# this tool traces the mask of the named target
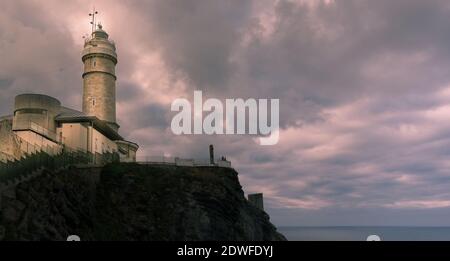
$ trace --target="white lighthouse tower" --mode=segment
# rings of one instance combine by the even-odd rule
[[[92,37],[86,40],[82,54],[82,60],[84,64],[83,81],[83,113],[90,116],[95,116],[99,119],[105,122],[117,132],[120,126],[116,123],[116,82],[115,67],[117,63],[117,57],[115,45],[109,38],[108,34],[104,31],[100,23],[96,30],[92,32]]]

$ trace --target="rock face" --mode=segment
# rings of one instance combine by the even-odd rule
[[[1,197],[0,216],[0,240],[65,240],[70,235],[78,235],[83,240],[270,240],[286,240],[270,222],[267,214],[248,203],[238,180],[238,174],[233,169],[206,167],[148,166],[121,163],[107,166],[103,168],[73,168],[57,173],[48,171],[42,175],[3,192]]]

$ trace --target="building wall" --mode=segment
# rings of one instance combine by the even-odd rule
[[[12,120],[10,119],[5,119],[0,121],[0,161],[3,162],[7,160],[17,159],[20,158],[21,154],[19,147],[15,141],[13,136],[12,125]]]
[[[82,60],[84,64],[83,81],[83,112],[88,115],[98,116],[98,118],[107,122],[114,123],[116,122],[116,84],[115,67],[117,63],[117,56],[114,44],[108,40],[108,35],[103,31],[95,31],[92,39],[86,42],[82,55]]]
[[[92,139],[92,152],[94,153],[98,153],[100,154],[110,152],[117,152],[117,146],[115,142],[109,139],[105,136],[95,129],[91,127],[88,127],[91,129]]]
[[[120,158],[120,161],[123,162],[136,162],[136,155],[138,147],[136,144],[127,141],[121,140],[123,141],[116,141]]]
[[[113,60],[107,56],[106,56],[99,54],[91,54],[91,56],[86,58],[84,62],[84,72],[92,72],[97,71],[111,73],[109,74],[115,75],[115,64]]]
[[[70,149],[84,151],[84,152],[88,151],[88,128],[80,123],[64,123],[58,129],[58,140],[64,144],[64,145]]]
[[[13,124],[13,130],[34,130],[51,139],[55,140],[56,130],[55,117],[59,114],[61,103],[56,99],[47,95],[37,94],[23,94],[15,97],[14,117]]]
[[[43,136],[32,131],[14,131],[15,134],[20,138],[19,142],[20,150],[25,153],[32,154],[30,153],[35,153],[40,151],[44,151],[52,155],[58,154],[61,150],[61,146],[57,143],[51,140],[50,140]]]
[[[114,77],[108,74],[104,73],[95,72],[84,76],[83,82],[84,86],[83,105],[83,112],[89,115],[96,116],[100,119],[109,122],[115,123],[116,119],[115,92],[116,92],[115,79]]]
[[[94,128],[90,126],[86,126],[80,123],[64,123],[58,129],[59,137],[62,137],[62,143],[69,149],[85,151],[88,151],[92,153],[98,153],[100,154],[108,152],[117,152],[117,147],[116,143],[105,136]]]

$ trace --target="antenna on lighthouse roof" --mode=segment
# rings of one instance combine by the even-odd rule
[[[91,16],[91,21],[90,23],[92,27],[91,32],[92,34],[95,30],[96,26],[96,18],[95,18],[98,13],[99,12],[95,10],[95,7],[93,7],[93,9],[92,13],[89,13],[89,16]]]

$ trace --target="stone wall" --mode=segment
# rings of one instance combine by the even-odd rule
[[[89,115],[97,116],[100,119],[109,122],[116,122],[116,109],[115,107],[116,103],[115,96],[116,88],[115,83],[115,79],[112,75],[100,72],[94,72],[84,76],[83,81],[84,88],[83,91],[83,112]]]
[[[257,208],[261,210],[264,210],[263,195],[263,193],[257,193],[255,194],[249,194],[248,196],[248,200],[250,204],[251,204]]]
[[[17,140],[14,139],[14,134],[12,130],[12,119],[4,119],[0,121],[0,161],[4,162],[6,160],[10,160],[20,158],[21,156],[20,146],[17,144]]]

